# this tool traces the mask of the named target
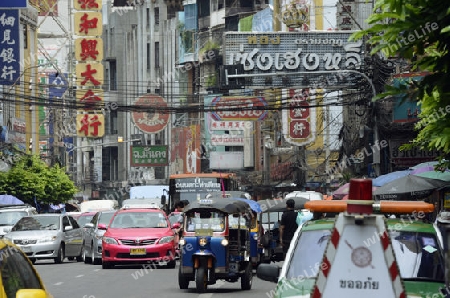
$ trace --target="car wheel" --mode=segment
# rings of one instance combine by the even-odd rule
[[[179,267],[178,278],[179,288],[182,289],[188,289],[189,285],[189,281],[184,274],[181,273],[181,266]]]
[[[91,262],[91,260],[87,255],[86,248],[85,250],[84,244],[82,250],[82,251],[84,263],[87,264]]]
[[[95,265],[99,265],[101,263],[101,259],[97,258],[95,258],[95,249],[93,244],[92,247],[91,252],[92,264]]]
[[[166,268],[172,269],[176,267],[176,261],[174,260],[170,261],[169,261],[166,266]]]
[[[252,286],[252,279],[253,275],[252,264],[251,262],[248,262],[243,276],[241,276],[241,289],[244,290],[250,290]]]
[[[113,268],[113,264],[112,264],[108,262],[102,262],[102,269],[111,269]]]
[[[54,262],[57,264],[63,263],[64,257],[65,259],[64,252],[64,248],[63,244],[61,244],[58,250],[58,252],[57,257],[54,258]]]
[[[196,289],[198,293],[203,293],[206,291],[207,287],[207,274],[206,276],[205,268],[201,266],[202,267],[197,268],[196,273]]]
[[[79,262],[85,261],[84,260],[84,259],[83,250],[84,250],[83,247],[82,245],[79,256],[76,257],[76,261]]]

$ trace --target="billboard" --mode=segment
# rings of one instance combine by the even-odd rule
[[[21,59],[20,52],[21,42],[19,32],[19,10],[14,10],[0,10],[0,85],[20,85],[20,75],[21,77],[20,64]]]
[[[263,89],[268,87],[275,88],[303,87],[324,88],[338,87],[355,85],[362,78],[358,74],[364,63],[363,44],[361,40],[354,42],[348,41],[352,31],[340,32],[326,31],[328,32],[276,32],[254,33],[227,32],[224,36],[224,65],[243,65],[242,73],[234,73],[227,76],[230,80],[240,75],[245,78],[245,86]]]

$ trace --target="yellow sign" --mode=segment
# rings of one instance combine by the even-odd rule
[[[73,0],[73,6],[75,10],[94,11],[101,10],[102,8],[102,0]]]
[[[77,61],[103,61],[103,40],[100,38],[94,38],[86,37],[84,38],[77,38],[75,41],[75,57]]]
[[[99,112],[95,114],[78,114],[76,117],[77,136],[80,137],[96,138],[103,137],[105,133],[105,129],[104,124],[105,122],[104,115]]]
[[[76,92],[76,96],[77,106],[85,110],[96,110],[100,109],[103,104],[104,98],[104,93],[102,89],[86,88],[88,89],[78,89]]]
[[[74,15],[74,25],[75,23],[74,31],[75,35],[82,36],[102,36],[102,14],[99,12],[76,12]]]
[[[91,62],[87,63],[78,63],[76,66],[76,86],[99,86],[103,85],[104,81],[104,71],[102,63],[98,62]]]

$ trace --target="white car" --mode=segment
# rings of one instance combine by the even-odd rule
[[[10,230],[18,220],[25,216],[29,216],[38,214],[35,208],[27,204],[21,205],[11,205],[0,207],[0,238],[3,238],[6,233],[5,230]]]

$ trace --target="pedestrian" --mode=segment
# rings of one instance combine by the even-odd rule
[[[282,214],[279,230],[280,240],[283,250],[284,256],[285,256],[289,248],[290,243],[298,227],[297,220],[297,212],[294,211],[295,205],[295,201],[292,199],[288,199],[286,202],[286,206],[287,210]]]
[[[184,210],[184,203],[181,201],[180,201],[176,203],[175,206],[174,212],[183,212]]]

